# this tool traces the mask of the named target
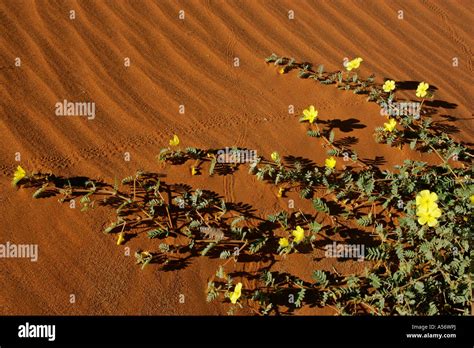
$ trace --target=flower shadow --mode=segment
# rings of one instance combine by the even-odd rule
[[[346,133],[351,132],[357,129],[362,129],[367,127],[366,125],[361,123],[359,119],[353,118],[343,120],[339,119],[325,120],[321,120],[318,122],[324,124],[327,126],[326,131],[328,134],[331,130],[335,129],[339,129],[342,132]]]

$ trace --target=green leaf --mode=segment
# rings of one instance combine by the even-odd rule
[[[318,77],[322,77],[322,75],[324,71],[324,65],[319,65],[317,70],[318,76]]]
[[[283,65],[284,63],[284,59],[285,58],[281,57],[277,59],[276,59],[274,63],[274,65]]]
[[[104,229],[104,233],[109,233],[111,232],[116,228],[120,226],[121,227],[124,223],[124,222],[120,217],[119,220],[110,224],[109,226]]]
[[[165,243],[160,243],[159,248],[160,252],[165,253],[169,252],[170,248],[170,245]]]
[[[217,243],[213,242],[211,243],[209,243],[201,252],[201,256],[205,256],[211,249],[217,245]]]
[[[317,221],[312,221],[314,222],[309,223],[309,227],[311,232],[313,233],[317,233],[322,229],[323,225],[318,223]]]
[[[169,234],[169,231],[165,229],[153,229],[155,230],[148,231],[147,234],[148,238],[152,239],[161,237],[165,236],[166,238]]]
[[[319,132],[315,130],[308,130],[307,133],[308,136],[313,137],[320,137],[320,132]]]
[[[231,252],[229,250],[225,250],[221,252],[219,258],[222,259],[227,259],[231,256]]]
[[[48,185],[48,183],[44,183],[42,187],[37,190],[33,193],[32,197],[36,199],[41,197],[41,196],[45,191]]]
[[[214,173],[215,166],[217,162],[216,158],[212,158],[209,170],[209,174],[211,177]]]
[[[298,292],[297,297],[295,302],[295,306],[298,308],[302,306],[302,302],[304,299],[306,291],[307,290],[303,288]]]
[[[297,76],[300,78],[306,79],[307,78],[311,75],[311,73],[307,71],[301,70],[300,70]]]
[[[335,136],[334,130],[333,132],[332,129],[329,135],[329,142],[332,143],[333,143]]]
[[[368,247],[367,250],[367,255],[364,257],[368,260],[383,260],[387,258],[387,253],[380,247]]]
[[[382,285],[380,278],[375,273],[374,275],[373,273],[369,275],[368,278],[370,281],[371,286],[372,286],[377,289],[378,288]]]
[[[338,149],[332,148],[328,150],[327,153],[328,156],[338,156],[340,151]]]
[[[329,208],[322,198],[314,198],[312,202],[313,204],[313,206],[317,211],[325,213],[329,213]]]
[[[312,277],[315,281],[315,284],[319,286],[326,287],[328,283],[327,276],[325,272],[321,270],[317,270],[313,272]]]
[[[264,237],[266,238],[260,238],[258,239],[254,242],[250,244],[249,251],[252,254],[254,254],[264,247],[268,239],[268,237]]]
[[[371,216],[364,216],[358,219],[357,220],[357,224],[361,226],[366,227],[372,224],[372,220]]]
[[[266,58],[265,59],[266,62],[268,63],[275,62],[278,58],[278,56],[274,53],[272,53],[272,55]]]

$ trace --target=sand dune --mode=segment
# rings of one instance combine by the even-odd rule
[[[280,75],[263,60],[273,52],[324,66],[329,72],[340,68],[344,57],[364,57],[361,75],[375,73],[379,82],[386,76],[399,81],[426,81],[437,88],[436,99],[440,101],[439,115],[456,116],[457,139],[473,143],[472,95],[473,91],[473,8],[465,1],[209,1],[56,1],[2,0],[0,4],[0,113],[0,206],[2,221],[0,240],[40,244],[40,261],[31,264],[25,260],[1,260],[0,314],[225,314],[225,305],[206,304],[204,292],[206,281],[217,263],[199,259],[180,272],[160,272],[154,267],[142,271],[114,245],[112,238],[100,232],[111,216],[104,207],[85,214],[49,199],[34,201],[26,190],[15,191],[10,184],[11,174],[16,166],[15,153],[21,152],[21,165],[30,170],[52,171],[64,176],[77,175],[110,181],[133,173],[138,169],[160,172],[155,156],[173,134],[178,134],[185,146],[216,148],[234,145],[253,149],[265,156],[275,150],[285,155],[302,156],[321,163],[325,156],[319,144],[309,142],[296,116],[310,104],[318,105],[321,120],[354,120],[350,135],[360,139],[355,148],[363,159],[383,156],[388,167],[407,158],[430,159],[414,152],[373,145],[372,130],[383,123],[377,105],[366,102],[364,97],[296,78],[296,74]],[[193,186],[215,190],[230,200],[248,203],[266,214],[280,207],[271,188],[240,172],[235,177],[191,178],[187,170],[178,167],[165,169],[169,182],[191,182]],[[64,100],[96,102],[96,117],[92,120],[82,117],[56,117],[54,105]],[[301,260],[313,268],[331,269],[329,261],[315,261],[310,259]],[[145,248],[147,241],[133,240],[128,244],[132,249]],[[335,129],[337,139],[350,134],[342,129]],[[178,297],[182,292],[187,295],[186,305],[179,304]],[[306,309],[305,314],[326,313],[319,309]],[[347,271],[359,269],[356,263],[344,266]],[[69,304],[69,294],[76,294],[76,304]],[[289,104],[295,107],[296,115],[287,114]],[[131,162],[124,161],[124,152],[130,152]],[[179,10],[184,10],[185,20],[178,19]],[[21,67],[15,67],[15,57],[21,58]],[[288,10],[294,11],[295,19],[288,19]],[[185,105],[185,114],[179,114],[179,105]],[[234,68],[234,58],[239,58],[240,66]],[[70,19],[70,10],[75,10],[76,19]],[[453,67],[453,57],[458,58],[459,66]],[[124,65],[124,58],[130,58],[130,67]],[[403,10],[403,19],[398,18],[398,10]]]

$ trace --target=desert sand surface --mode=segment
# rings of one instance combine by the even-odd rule
[[[52,198],[33,200],[29,190],[12,188],[10,177],[18,164],[31,171],[53,172],[63,176],[83,176],[108,182],[134,174],[137,169],[164,174],[167,181],[215,191],[228,201],[247,203],[265,216],[287,207],[287,199],[276,199],[275,189],[240,170],[234,176],[191,176],[187,166],[160,167],[155,157],[175,133],[183,145],[203,148],[246,147],[266,157],[273,151],[322,163],[326,155],[318,141],[309,141],[297,117],[310,103],[318,107],[320,121],[337,120],[336,139],[351,135],[359,140],[354,146],[362,159],[382,158],[381,165],[390,168],[406,159],[436,161],[435,157],[374,143],[372,132],[385,121],[377,104],[366,102],[366,97],[297,78],[295,73],[281,75],[263,60],[272,53],[324,65],[327,71],[340,70],[344,57],[363,57],[362,75],[376,74],[377,82],[389,78],[399,81],[426,81],[436,88],[437,121],[453,126],[452,137],[468,143],[473,143],[473,35],[474,10],[470,1],[310,1],[215,0],[62,1],[0,0],[0,242],[39,244],[38,262],[18,259],[0,259],[0,315],[7,315],[211,315],[226,314],[228,303],[206,302],[205,287],[220,261],[196,258],[184,269],[167,272],[152,264],[142,271],[133,258],[124,256],[124,246],[115,246],[115,237],[101,233],[114,213],[103,207],[84,213]],[[337,265],[335,260],[315,259],[313,255],[297,255],[283,265],[276,264],[274,269],[289,269],[302,277],[309,277],[313,269],[330,270],[334,265],[342,273],[360,272],[363,266],[357,262],[348,261]],[[91,101],[96,103],[96,118],[55,116],[55,104],[65,99],[71,101]],[[158,241],[135,237],[125,244],[132,250],[156,248]],[[333,314],[328,308],[303,308],[297,314]],[[256,271],[264,263],[254,262],[241,266],[248,272]],[[288,114],[288,105],[295,105],[295,115]],[[180,9],[185,12],[185,20],[178,19]],[[14,161],[16,152],[21,153],[21,162]],[[129,152],[131,161],[124,161],[124,152]],[[185,304],[179,302],[180,294],[185,294]],[[16,57],[21,58],[21,66],[15,66]],[[70,303],[70,294],[75,294],[76,302]],[[453,57],[458,58],[459,66],[453,66]],[[294,19],[287,18],[290,10],[294,11]],[[70,19],[70,10],[75,10],[75,19]],[[184,114],[179,113],[180,104],[185,106]],[[233,66],[237,56],[241,66]],[[130,59],[130,66],[123,65],[126,58]],[[243,309],[239,314],[252,314]],[[397,18],[402,9],[404,18]]]

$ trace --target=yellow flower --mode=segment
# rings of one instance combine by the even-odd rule
[[[330,158],[325,159],[325,166],[328,168],[333,169],[336,165],[336,159],[334,157],[330,157]]]
[[[299,226],[297,226],[295,230],[292,231],[292,235],[296,238],[293,240],[297,243],[299,243],[303,240],[305,236],[304,233],[304,229]]]
[[[359,68],[360,64],[363,60],[363,59],[359,57],[352,60],[347,63],[346,68],[349,71]]]
[[[283,248],[287,247],[289,244],[289,242],[287,238],[280,238],[279,241],[279,246]]]
[[[121,245],[125,240],[124,234],[122,231],[118,236],[117,241],[117,245]]]
[[[198,172],[195,166],[191,166],[191,173],[193,176],[198,174]]]
[[[271,157],[272,160],[276,162],[277,161],[280,159],[280,154],[279,156],[278,152],[274,151],[276,152],[272,152]]]
[[[384,123],[384,130],[390,132],[392,132],[395,128],[397,124],[396,120],[391,118],[390,118],[388,122],[389,123]]]
[[[170,140],[169,143],[170,146],[178,146],[180,142],[180,141],[177,135],[176,134],[172,137],[174,138]]]
[[[470,197],[470,201],[473,206],[474,204],[474,195],[471,195]]]
[[[437,225],[438,224],[438,220],[436,219],[441,216],[442,212],[441,211],[438,207],[436,203],[432,203],[432,205],[428,206],[419,206],[417,210],[418,222],[422,225],[428,224],[429,227],[433,227]]]
[[[233,304],[235,304],[240,297],[241,295],[242,283],[239,282],[235,287],[234,291],[230,293],[230,299]]]
[[[278,69],[278,72],[281,74],[285,74],[286,72],[286,71],[285,67],[281,67],[283,68]]]
[[[308,121],[312,124],[314,122],[318,115],[318,110],[315,110],[315,108],[312,104],[308,109],[303,110],[303,115],[304,115],[301,120],[304,121]]]
[[[438,199],[438,198],[437,194],[428,190],[422,190],[416,197],[416,206],[419,207],[429,207],[433,206]]]
[[[16,170],[14,173],[13,181],[12,184],[15,185],[22,179],[26,176],[26,171],[19,165],[18,165]]]
[[[418,85],[416,92],[416,96],[420,98],[424,98],[427,94],[427,91],[429,88],[430,87],[428,83],[422,82]]]
[[[280,187],[278,192],[277,197],[281,198],[282,197],[284,192],[284,188],[282,187]]]
[[[386,92],[390,92],[394,90],[395,88],[395,81],[393,80],[387,80],[382,87],[385,93]]]

